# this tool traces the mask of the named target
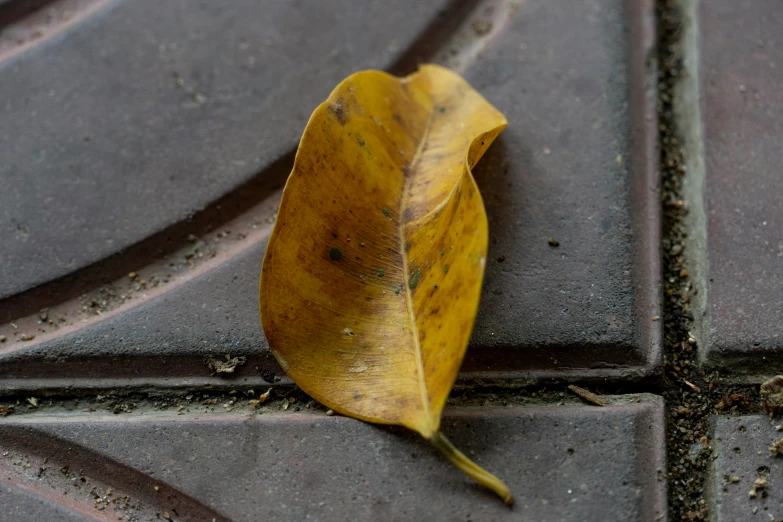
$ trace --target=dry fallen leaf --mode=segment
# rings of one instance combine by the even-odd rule
[[[503,116],[454,72],[429,64],[404,79],[376,71],[359,72],[346,78],[314,112],[305,130],[282,199],[275,227],[268,244],[261,277],[260,307],[263,327],[271,349],[285,371],[304,391],[336,412],[370,422],[402,425],[420,433],[468,475],[497,492],[510,505],[514,499],[506,485],[455,449],[439,431],[441,414],[466,351],[480,297],[488,241],[487,218],[471,169],[507,124]]]

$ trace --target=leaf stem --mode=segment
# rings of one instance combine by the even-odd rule
[[[467,475],[496,493],[504,500],[505,504],[511,506],[514,502],[514,497],[507,485],[494,475],[488,472],[476,464],[454,446],[440,431],[434,433],[430,439],[431,444],[436,448],[453,464]]]

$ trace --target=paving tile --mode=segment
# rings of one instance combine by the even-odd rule
[[[698,49],[703,151],[695,151],[691,174],[702,180],[704,193],[697,193],[693,199],[696,245],[706,243],[706,257],[697,249],[691,252],[697,285],[702,292],[695,314],[708,365],[736,373],[765,374],[770,372],[770,364],[783,362],[783,210],[779,196],[783,191],[783,158],[781,116],[783,112],[783,43],[780,37],[783,26],[783,13],[773,0],[751,1],[720,0],[700,3],[698,14]]]
[[[0,388],[6,391],[51,388],[116,388],[151,385],[170,387],[260,385],[285,376],[270,351],[262,332],[258,310],[258,289],[260,268],[266,243],[265,239],[194,280],[127,310],[123,310],[90,326],[62,335],[55,331],[50,340],[29,347],[28,343],[10,342],[0,345]],[[213,375],[204,357],[226,358],[244,357],[245,362],[230,373]]]
[[[466,70],[467,78],[510,118],[511,125],[485,157],[476,172],[490,217],[491,243],[484,291],[473,340],[463,370],[463,378],[642,378],[658,371],[660,360],[660,323],[651,319],[659,314],[659,217],[655,111],[652,2],[615,1],[582,3],[530,1],[519,5],[514,17],[491,35],[495,39],[476,64]],[[143,288],[137,294],[147,296],[98,316],[78,310],[104,298],[80,300],[73,296],[97,290],[88,285],[103,272],[93,271],[81,286],[49,284],[0,302],[0,316],[11,322],[0,327],[8,342],[0,345],[0,386],[6,390],[35,388],[226,385],[261,383],[281,373],[261,333],[257,313],[257,277],[263,253],[263,234],[259,232],[218,255],[208,269],[154,295]],[[272,116],[259,124],[257,114],[228,103],[248,104],[263,87],[235,83],[247,75],[272,90],[262,76],[274,73],[278,59],[292,64],[293,57],[273,58],[271,69],[248,71],[234,62],[244,55],[232,47],[226,66],[208,61],[219,55],[195,44],[193,56],[177,51],[180,63],[161,58],[167,78],[154,80],[163,104],[180,91],[168,84],[171,70],[186,70],[185,66],[232,71],[230,76],[217,76],[204,84],[217,90],[252,89],[223,99],[210,94],[200,110],[215,111],[195,116],[175,103],[176,114],[155,124],[157,130],[173,124],[177,133],[150,163],[149,180],[134,182],[135,190],[150,190],[150,202],[128,202],[148,218],[128,221],[129,226],[147,226],[145,234],[181,216],[177,201],[189,201],[194,209],[238,182],[294,142],[310,109],[325,95],[317,89],[303,93],[284,89],[257,102],[284,112],[295,99],[297,117],[287,119],[283,133]],[[202,144],[197,155],[176,166],[174,178],[186,171],[194,177],[184,191],[159,175],[161,162],[178,162],[186,147],[194,148],[192,136],[177,126],[186,121],[208,132],[212,122],[225,116],[241,120],[232,129],[230,148],[250,143],[249,154],[260,161],[218,177]],[[242,186],[225,203],[219,200],[193,218],[209,230],[226,226],[226,208],[242,207],[230,216],[250,225],[259,216],[257,187]],[[161,242],[154,242],[135,251],[110,258],[101,264],[123,277],[138,259],[154,259]],[[177,28],[166,43],[202,37],[192,26],[208,15],[197,10],[195,20],[175,24],[163,13],[151,30],[173,23]],[[204,356],[247,358],[233,374],[211,375],[203,360]],[[62,324],[39,320],[39,303],[65,293]],[[140,8],[125,6],[110,10],[84,30],[106,35],[109,22],[131,8],[128,18]],[[276,132],[262,147],[271,147],[289,133],[287,144],[258,155],[258,132]],[[256,12],[241,2],[232,12],[216,17],[228,23]],[[101,256],[141,236],[114,234],[109,221],[96,228],[127,239],[99,251]],[[112,183],[128,184],[122,168],[96,190],[115,195]],[[61,241],[81,251],[98,243],[86,237]],[[333,86],[332,72],[319,72],[314,84]],[[116,216],[123,215],[124,202],[86,196],[118,209]],[[60,208],[35,217],[58,224]],[[403,42],[401,35],[374,34],[377,41]],[[34,198],[53,189],[40,186],[24,189]],[[290,154],[277,162],[278,175],[290,166]],[[288,75],[308,75],[306,60]],[[318,48],[329,48],[333,33],[327,32]],[[33,67],[22,59],[6,71]],[[369,55],[355,61],[354,67],[379,58]],[[241,46],[240,35],[219,44]],[[53,253],[44,264],[61,266]],[[55,306],[48,311],[50,320],[61,313]],[[122,22],[122,31],[131,32],[130,22]],[[208,108],[212,99],[221,100],[219,107]],[[13,314],[23,308],[27,315],[19,319]],[[85,37],[71,34],[65,43]],[[341,75],[346,71],[329,62]],[[551,236],[560,246],[548,245]]]
[[[115,98],[138,109],[139,92],[155,91],[149,98],[168,107],[145,134],[132,131],[143,117],[129,112],[129,124],[113,125],[97,141],[131,139],[130,151],[169,127],[174,134],[147,159],[105,159],[107,171],[95,169],[95,140],[64,142],[64,151],[46,164],[71,161],[80,168],[71,175],[93,187],[83,192],[65,191],[57,184],[48,186],[46,169],[29,184],[16,184],[26,196],[9,196],[15,205],[0,206],[10,216],[30,198],[44,198],[51,191],[70,194],[30,219],[69,226],[71,231],[51,243],[16,226],[0,282],[25,287],[62,273],[121,248],[181,218],[183,212],[211,203],[208,209],[117,256],[110,257],[74,285],[67,279],[0,301],[0,331],[0,387],[7,391],[34,388],[227,385],[264,383],[283,373],[270,354],[257,319],[257,280],[265,243],[262,232],[217,253],[211,265],[194,275],[170,274],[171,236],[185,236],[192,220],[213,234],[206,250],[218,243],[214,231],[233,218],[243,223],[232,230],[238,238],[268,216],[258,208],[275,204],[272,195],[259,204],[263,180],[246,178],[293,144],[310,109],[326,94],[317,88],[293,94],[265,76],[297,77],[313,74],[306,58],[295,70],[280,72],[300,53],[309,53],[308,41],[282,55],[243,32],[256,10],[244,1],[224,12],[167,10],[148,28],[151,36],[172,25],[165,38],[138,40],[134,19],[146,11],[135,4],[110,8],[79,26],[53,54],[70,63],[83,47],[111,38],[110,57],[132,45],[154,50],[156,77],[116,94],[98,81],[83,94],[90,100]],[[463,370],[463,378],[641,378],[657,372],[660,361],[659,285],[659,212],[656,194],[654,83],[652,2],[611,1],[579,3],[534,1],[522,3],[477,63],[466,71],[467,78],[510,118],[511,124],[475,172],[489,212],[491,243],[485,285],[473,340]],[[103,293],[126,295],[104,272],[120,277],[148,262],[147,276],[180,279],[159,291],[133,283],[140,298],[111,310],[102,308]],[[1,70],[20,89],[49,57],[44,51],[23,56]],[[417,34],[410,26],[401,35],[374,34],[386,51],[362,51],[352,65],[391,59],[389,50]],[[183,101],[172,72],[205,90],[207,101],[195,108]],[[245,357],[232,374],[211,375],[204,357]],[[351,64],[338,59],[311,82],[331,87]],[[83,209],[71,196],[89,198],[88,215],[101,223],[75,238]],[[213,162],[246,145],[243,165],[216,171]],[[270,54],[263,74],[248,66],[246,51],[259,48]],[[281,182],[291,163],[289,154],[264,172]],[[196,146],[194,140],[229,121],[231,132]],[[282,7],[267,14],[265,24],[289,23],[293,14]],[[235,28],[231,35],[203,31],[208,17]],[[293,117],[271,116],[259,125],[257,112],[273,106],[275,115],[285,113],[296,98]],[[66,265],[49,247],[88,256]],[[35,143],[24,134],[2,146],[18,149]],[[145,166],[131,185],[124,173],[139,160]],[[18,255],[26,258],[23,277],[10,276]],[[21,152],[10,170],[12,176],[26,172]],[[56,102],[47,125],[62,125]],[[114,219],[125,222],[134,233],[118,233]],[[112,59],[97,62],[108,71],[115,71]],[[110,125],[95,116],[84,125]],[[273,132],[274,139],[259,141],[259,132]],[[213,199],[242,182],[242,186],[221,199]],[[137,68],[151,57],[139,51]],[[329,30],[320,49],[337,37]],[[51,301],[48,320],[38,312]],[[202,40],[216,39],[215,53]],[[97,286],[101,277],[112,282],[107,288]],[[111,235],[111,245],[98,239],[104,233]],[[99,184],[88,181],[93,174],[105,180]],[[147,116],[158,106],[144,105]],[[46,270],[38,273],[38,255]],[[65,220],[60,212],[77,212]],[[572,28],[563,34],[555,25]],[[179,47],[190,41],[187,54]]]
[[[783,460],[768,449],[783,436],[766,415],[737,417],[721,416],[714,418],[712,442],[714,457],[708,481],[708,496],[711,502],[710,510],[716,522],[724,522],[744,520],[773,521],[783,520]],[[759,478],[767,481],[766,488],[754,488],[754,484]],[[756,489],[754,499],[749,493]]]
[[[51,500],[38,497],[23,490],[4,483],[0,481],[0,504],[3,510],[1,517],[5,520],[14,520],[21,521],[25,520],[75,522],[83,521],[84,519],[79,513],[59,505]]]
[[[510,26],[466,77],[507,116],[510,124],[479,165],[476,176],[489,213],[490,245],[482,302],[466,367],[477,372],[518,371],[517,375],[644,375],[655,369],[660,355],[659,326],[652,318],[660,314],[659,218],[656,190],[658,183],[656,143],[654,36],[653,3],[617,1],[525,1]],[[560,243],[551,247],[549,237]]]
[[[65,522],[78,522],[86,519],[74,510],[70,510],[47,499],[40,498],[30,494],[23,490],[9,486],[0,482],[0,506],[3,506],[2,520],[55,520]]]
[[[118,416],[28,415],[10,416],[0,421],[0,463],[6,482],[42,497],[60,499],[62,509],[71,509],[64,500],[83,510],[94,510],[104,502],[107,488],[113,489],[109,499],[129,496],[120,515],[167,513],[177,520],[273,520],[489,520],[592,521],[661,520],[665,512],[664,449],[662,399],[642,394],[638,403],[633,397],[617,397],[605,408],[578,405],[451,409],[444,418],[443,431],[480,464],[502,475],[518,496],[513,510],[462,475],[413,433],[367,425],[356,420],[309,412],[281,412],[258,415],[139,413]],[[122,502],[118,501],[100,514],[110,517]]]
[[[144,0],[131,2],[104,2],[91,16],[27,52],[0,61],[0,80],[4,93],[0,123],[0,159],[4,189],[0,190],[0,244],[4,245],[0,267],[0,299],[95,263],[185,218],[243,183],[295,147],[312,110],[344,76],[358,69],[387,67],[416,40],[447,2],[355,2],[336,0],[304,6],[296,3],[241,0],[226,3]]]

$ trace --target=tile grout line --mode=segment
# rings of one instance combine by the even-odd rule
[[[713,451],[712,420],[716,415],[754,413],[761,410],[758,386],[723,381],[719,372],[701,366],[708,339],[705,325],[707,304],[706,218],[703,201],[705,177],[698,78],[698,39],[697,24],[698,0],[658,0],[655,7],[658,20],[658,106],[661,155],[663,234],[662,242],[664,307],[664,367],[663,390],[666,417],[668,505],[670,520],[710,520],[715,507],[710,493]],[[694,333],[694,323],[702,328]]]
[[[681,281],[684,260],[682,254],[687,233],[683,227],[686,208],[682,201],[682,179],[686,171],[682,168],[682,155],[673,107],[674,88],[684,74],[681,54],[682,36],[682,2],[678,0],[657,0],[656,7],[658,38],[657,42],[658,62],[658,105],[661,183],[662,226],[661,256],[663,260],[662,273],[664,340],[663,362],[664,366],[665,426],[667,444],[667,462],[668,510],[669,520],[702,520],[707,517],[708,511],[703,498],[703,472],[694,473],[691,464],[686,458],[695,438],[702,436],[701,432],[692,433],[693,423],[702,426],[708,415],[705,408],[695,419],[690,415],[684,418],[680,413],[688,410],[692,403],[689,396],[704,386],[697,367],[685,367],[690,362],[689,355],[695,352],[696,347],[687,344],[691,324],[688,304],[683,297],[688,295],[689,283]],[[687,390],[687,381],[696,386],[696,390]],[[686,436],[680,436],[681,429],[685,431]],[[703,450],[698,457],[705,456]]]

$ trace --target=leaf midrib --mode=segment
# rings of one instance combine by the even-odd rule
[[[433,105],[431,102],[425,127],[417,149],[409,165],[410,175],[405,178],[399,216],[398,234],[402,256],[404,280],[403,284],[405,291],[406,303],[413,341],[423,410],[429,428],[431,420],[428,389],[424,373],[422,353],[414,311],[412,296],[410,286],[410,278],[404,229],[405,223],[404,216],[410,194],[410,190],[415,170],[421,159],[423,151],[430,129],[433,112]],[[429,436],[422,433],[427,438]]]

